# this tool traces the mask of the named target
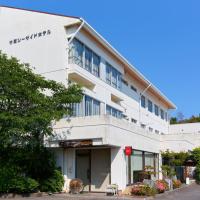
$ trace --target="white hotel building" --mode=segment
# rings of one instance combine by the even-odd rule
[[[48,79],[52,79],[62,83],[67,86],[69,82],[75,82],[79,84],[83,87],[84,97],[81,103],[73,105],[73,116],[69,118],[65,118],[54,124],[54,137],[46,138],[45,144],[55,152],[57,163],[62,169],[63,174],[65,178],[65,188],[68,189],[69,181],[74,178],[81,178],[86,186],[85,190],[100,192],[105,190],[106,186],[111,183],[118,184],[120,190],[123,190],[127,184],[140,181],[140,175],[145,166],[151,165],[154,169],[159,179],[159,170],[161,163],[160,154],[160,150],[165,148],[166,142],[170,140],[163,137],[169,133],[169,120],[168,113],[170,109],[174,109],[177,107],[149,81],[100,35],[86,22],[80,18],[7,7],[1,6],[0,11],[0,48],[4,53],[17,58],[22,62],[28,63],[35,68],[35,72],[41,74]],[[124,152],[125,146],[132,146],[133,150],[132,156],[128,159]]]

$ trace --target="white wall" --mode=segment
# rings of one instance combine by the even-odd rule
[[[172,134],[162,135],[161,138],[161,150],[163,150],[163,151],[168,149],[172,151],[178,152],[183,151],[193,150],[195,148],[200,146],[200,134],[196,133],[188,133],[190,134],[184,133],[180,133],[178,134]]]
[[[126,161],[123,148],[111,148],[111,184],[117,184],[119,188],[119,190],[124,190],[126,186],[127,182]]]
[[[187,133],[199,133],[200,135],[200,123],[187,123],[183,124],[179,124],[171,125],[170,126],[169,132],[172,134]]]
[[[66,43],[67,39],[64,26],[74,23],[79,20],[74,18],[63,17],[46,14],[35,12],[31,12],[23,10],[0,7],[0,35],[1,33],[0,42],[0,48],[3,52],[8,54],[9,56],[13,56],[20,60],[21,62],[30,63],[33,68],[34,66],[37,73],[47,73],[44,76],[51,79],[53,78],[54,80],[65,83],[66,75],[63,71],[67,67]],[[18,43],[10,45],[8,42],[17,38],[24,38],[33,34],[48,30],[52,31],[49,35],[45,34],[45,36],[37,37],[33,39],[24,40]],[[53,71],[53,73],[48,73]]]

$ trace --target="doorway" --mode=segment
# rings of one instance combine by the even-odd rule
[[[84,191],[89,192],[90,192],[91,188],[90,189],[91,181],[91,150],[83,149],[79,150],[76,150],[76,178],[78,178],[82,180],[84,185]]]

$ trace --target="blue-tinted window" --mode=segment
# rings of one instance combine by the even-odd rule
[[[117,118],[120,118],[121,120],[122,116],[122,112],[108,105],[106,105],[106,113],[107,115],[111,115]]]
[[[154,109],[156,117],[157,116],[159,116],[159,109],[157,105],[154,105]]]
[[[72,114],[70,115],[78,117],[79,116],[87,116],[96,115],[100,115],[100,101],[97,100],[92,98],[93,97],[90,97],[86,95],[85,95],[81,103],[75,103],[71,104]]]
[[[146,106],[146,100],[144,96],[141,96],[141,107],[145,108]]]
[[[84,68],[88,71],[94,75],[98,77],[100,76],[100,56],[99,56],[90,49],[77,39],[75,38],[72,43],[69,53],[69,63],[73,63],[78,65]],[[84,56],[84,60],[83,58]]]
[[[94,99],[93,100],[93,115],[100,115],[100,102]]]
[[[89,48],[85,47],[85,69],[89,71],[90,72],[92,72],[92,52]]]
[[[113,67],[110,64],[106,63],[106,82],[110,85],[118,89],[121,89],[122,82],[121,73]]]
[[[106,65],[106,81],[110,86],[111,84],[111,75],[112,77],[111,70],[111,66],[110,65]]]
[[[83,66],[83,53],[84,49],[83,42],[82,44],[79,40],[75,39],[74,39],[72,43],[72,47],[69,52],[69,62],[72,63],[76,64],[80,66]]]
[[[85,116],[89,116],[92,115],[92,98],[88,96],[85,96]]]
[[[153,112],[153,106],[152,101],[148,100],[148,110],[149,112]]]
[[[161,119],[164,119],[164,112],[161,108],[160,110],[160,113]]]

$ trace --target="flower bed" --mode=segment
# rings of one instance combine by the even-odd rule
[[[155,184],[155,187],[158,193],[164,193],[167,189],[168,191],[168,183],[167,185],[166,181],[162,180],[157,180]]]
[[[156,192],[156,191],[155,189],[150,187],[151,186],[145,185],[135,185],[137,186],[133,186],[131,193],[132,195],[141,196],[155,196]]]
[[[168,181],[162,180],[159,180],[155,181],[155,183],[153,187],[149,186],[150,185],[140,184],[131,186],[131,195],[140,196],[155,196],[155,194],[157,194],[164,193],[164,192],[169,190],[169,186],[167,182]],[[182,184],[180,180],[173,180],[173,189],[180,188]]]

